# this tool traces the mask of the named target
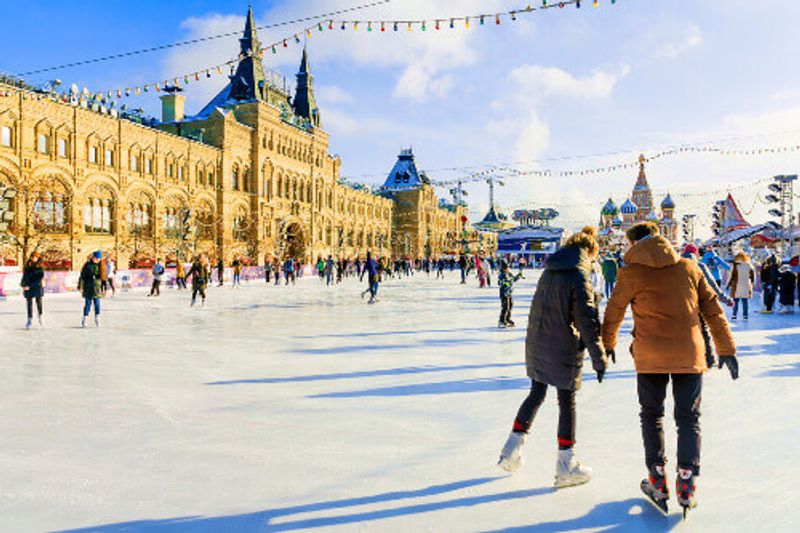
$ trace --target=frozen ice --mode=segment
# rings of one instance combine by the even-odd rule
[[[577,455],[595,471],[589,485],[555,491],[552,487],[556,454],[556,403],[553,391],[540,412],[525,449],[526,465],[513,477],[497,469],[497,458],[529,384],[524,365],[525,323],[536,274],[517,285],[514,313],[517,329],[497,330],[498,289],[479,289],[475,280],[462,287],[455,272],[442,281],[421,274],[383,284],[378,305],[366,305],[355,279],[330,288],[311,278],[287,288],[251,282],[241,289],[211,287],[206,307],[189,308],[189,293],[169,289],[155,300],[136,290],[103,300],[103,327],[79,329],[82,302],[77,294],[46,296],[44,327],[25,331],[24,303],[19,296],[0,303],[0,362],[3,370],[0,418],[0,531],[287,531],[291,530],[466,531],[670,530],[680,522],[678,510],[664,518],[645,502],[638,486],[645,473],[639,429],[634,370],[628,351],[630,322],[624,326],[616,364],[599,385],[587,363],[584,387],[578,394]],[[763,316],[754,308],[749,321],[732,324],[740,351],[741,379],[734,383],[724,369],[709,372],[704,386],[702,475],[698,482],[699,505],[685,526],[695,531],[800,531],[799,463],[796,454],[800,440],[800,316]],[[675,452],[675,430],[667,418],[667,448],[671,459]],[[674,459],[667,468],[674,481]]]

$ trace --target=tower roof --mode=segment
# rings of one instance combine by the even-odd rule
[[[395,164],[385,182],[383,187],[387,189],[408,189],[420,187],[423,183],[417,168],[412,150],[409,148],[401,151]]]
[[[664,199],[661,204],[661,209],[675,209],[675,204],[670,194],[667,194],[667,195]]]
[[[645,169],[646,157],[642,154],[639,158],[639,166],[640,164],[639,172],[636,183],[633,190],[649,190],[649,185],[646,174]]]
[[[315,126],[320,126],[320,115],[319,110],[316,104],[313,89],[313,77],[310,72],[307,50],[304,46],[298,73],[296,74],[297,82],[297,86],[295,96],[293,102],[293,107],[296,114],[308,120]]]
[[[626,201],[621,205],[620,212],[623,214],[635,214],[638,209],[636,205],[630,199],[626,199]]]
[[[601,210],[601,214],[605,216],[616,216],[619,212],[619,210],[611,197],[608,200]]]

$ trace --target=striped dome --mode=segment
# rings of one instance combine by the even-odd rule
[[[603,207],[600,213],[605,216],[614,216],[618,215],[619,211],[616,205],[610,197],[607,202]]]
[[[620,211],[623,214],[635,214],[638,209],[636,205],[628,198],[621,206]]]

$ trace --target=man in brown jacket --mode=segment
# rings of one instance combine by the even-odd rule
[[[664,403],[667,386],[671,379],[675,405],[675,418],[678,429],[678,477],[676,487],[679,504],[686,509],[696,507],[694,477],[699,475],[700,455],[700,413],[702,374],[707,368],[700,316],[707,322],[720,358],[720,369],[725,363],[734,379],[738,379],[738,364],[735,356],[736,350],[730,329],[716,295],[695,263],[679,257],[668,240],[661,236],[655,223],[646,222],[634,226],[626,232],[631,245],[624,257],[625,267],[620,270],[617,283],[607,305],[602,328],[603,345],[612,360],[619,329],[629,303],[632,308],[634,323],[631,351],[636,369],[642,433],[649,478],[642,481],[642,490],[664,510],[669,496],[664,466],[666,462],[663,429]]]

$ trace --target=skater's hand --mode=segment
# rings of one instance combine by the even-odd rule
[[[596,370],[597,377],[598,381],[598,383],[602,383],[605,373],[605,369],[600,369],[602,370]]]
[[[728,300],[727,305],[730,307],[734,307],[735,303],[733,300]]]
[[[735,355],[728,355],[724,356],[719,356],[719,368],[721,369],[723,365],[727,366],[733,380],[738,379],[739,375],[739,370],[738,361]]]
[[[706,356],[707,369],[713,369],[716,363],[713,353]]]
[[[602,360],[596,360],[598,361],[593,360],[593,368],[597,374],[598,382],[602,383],[607,367],[606,361]]]
[[[616,364],[616,357],[615,350],[613,349],[606,349],[606,353],[609,361],[610,361],[614,364]]]

